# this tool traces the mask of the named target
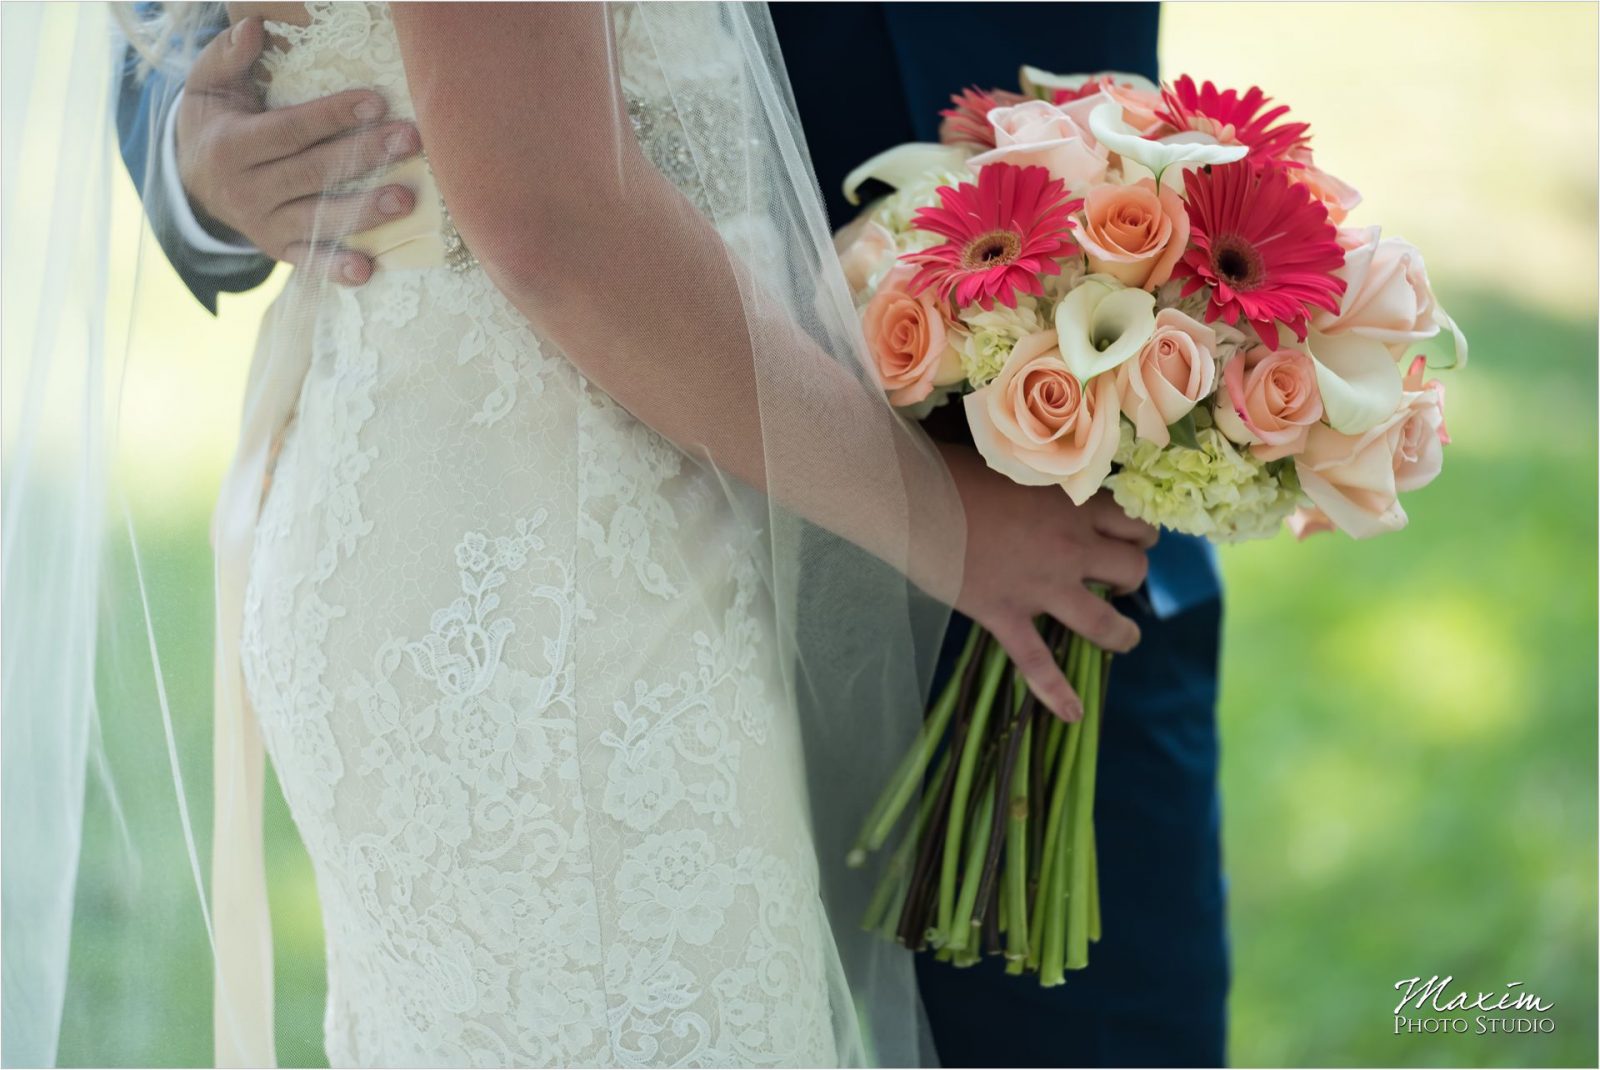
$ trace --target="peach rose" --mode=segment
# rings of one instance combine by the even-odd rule
[[[1146,89],[1133,85],[1118,84],[1113,80],[1103,84],[1101,90],[1105,96],[1121,105],[1123,109],[1123,121],[1145,137],[1157,136],[1165,129],[1171,129],[1155,114],[1164,106],[1159,90]]]
[[[1077,505],[1094,495],[1110,472],[1120,433],[1120,419],[1114,375],[1100,374],[1082,385],[1065,364],[1058,349],[1056,331],[1042,331],[1020,339],[999,375],[986,386],[966,396],[964,402],[974,444],[991,467],[1022,485],[1060,485]]]
[[[1402,239],[1381,239],[1378,226],[1364,228],[1339,228],[1338,239],[1346,251],[1345,265],[1336,273],[1347,285],[1338,314],[1318,311],[1311,325],[1324,334],[1352,333],[1388,345],[1398,361],[1409,344],[1436,336],[1443,326],[1455,333],[1458,363],[1466,363],[1465,341],[1434,298],[1420,251]]]
[[[1310,430],[1304,450],[1294,460],[1302,488],[1317,509],[1309,517],[1306,534],[1326,520],[1357,539],[1403,528],[1408,521],[1397,494],[1424,486],[1437,476],[1442,466],[1444,444],[1448,441],[1443,425],[1442,392],[1436,383],[1420,384],[1420,369],[1414,367],[1399,408],[1386,422],[1358,436],[1344,435],[1320,424]]]
[[[1273,350],[1265,346],[1257,346],[1229,360],[1223,371],[1224,392],[1220,390],[1214,412],[1218,428],[1233,442],[1252,445],[1254,454],[1263,462],[1298,453],[1304,446],[1309,429],[1324,415],[1316,380],[1315,365],[1304,352],[1293,349]]]
[[[1216,331],[1171,307],[1157,312],[1154,332],[1138,354],[1115,369],[1122,411],[1134,422],[1137,436],[1164,447],[1170,444],[1169,426],[1181,419],[1214,388]]]
[[[1286,523],[1295,538],[1302,541],[1312,535],[1338,530],[1333,522],[1322,510],[1314,506],[1300,506],[1286,519]]]
[[[1107,153],[1097,146],[1086,126],[1058,107],[1045,101],[1034,100],[1017,105],[992,109],[987,116],[995,134],[996,148],[969,158],[968,165],[975,169],[996,161],[1021,166],[1036,165],[1045,167],[1052,177],[1061,179],[1070,190],[1080,190],[1103,180],[1107,166]]]
[[[935,386],[948,385],[962,378],[958,353],[948,342],[946,325],[931,288],[913,296],[908,286],[916,271],[911,265],[901,265],[891,270],[863,310],[861,324],[881,382],[894,406],[912,405],[929,397]]]
[[[865,213],[835,234],[835,244],[847,282],[854,294],[866,289],[874,275],[881,271],[895,259],[896,247],[893,233]]]
[[[1285,173],[1293,181],[1304,185],[1312,195],[1328,209],[1329,219],[1336,225],[1342,223],[1351,211],[1361,203],[1362,197],[1356,189],[1335,176],[1322,170],[1314,164],[1311,151],[1307,148],[1303,148],[1292,156],[1303,165],[1297,168],[1288,168]]]
[[[1113,276],[1130,287],[1152,290],[1169,280],[1190,236],[1190,222],[1182,200],[1175,191],[1163,187],[1158,193],[1153,179],[1146,178],[1133,185],[1100,185],[1086,193],[1080,225],[1074,234],[1086,254],[1091,270]]]

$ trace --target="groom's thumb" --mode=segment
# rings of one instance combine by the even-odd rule
[[[258,92],[250,79],[251,68],[259,57],[264,46],[265,34],[260,17],[253,17],[241,21],[217,36],[198,54],[185,82],[185,93],[225,94],[244,91],[254,98]]]

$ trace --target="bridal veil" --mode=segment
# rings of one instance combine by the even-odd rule
[[[109,992],[95,956],[162,956],[197,944],[215,954],[217,1044],[243,1062],[273,1059],[274,1001],[261,840],[262,759],[258,734],[228,657],[228,542],[245,549],[276,432],[291,417],[301,354],[290,340],[261,348],[251,369],[239,444],[213,528],[220,559],[213,592],[185,573],[143,571],[140,547],[168,533],[140,495],[147,472],[131,470],[117,433],[127,398],[152,398],[129,384],[162,374],[154,264],[109,205],[121,174],[111,121],[127,45],[106,6],[9,4],[4,7],[5,369],[4,632],[4,1064],[54,1063],[64,1021],[114,999],[157,1036],[212,1019],[210,987],[138,982],[139,962],[124,962]],[[528,93],[528,113],[602,116],[620,150],[642,136],[668,136],[689,192],[676,226],[713,227],[720,247],[710,267],[671,261],[652,243],[567,251],[591,264],[625,257],[651,266],[655,292],[594,293],[595,311],[564,318],[562,348],[573,354],[612,346],[631,309],[685,304],[704,310],[700,329],[656,338],[662,364],[715,369],[728,387],[635,414],[718,475],[723,494],[753,540],[805,746],[810,815],[835,946],[833,996],[837,1049],[852,1062],[913,1066],[926,1056],[910,954],[859,929],[876,873],[845,865],[855,828],[916,730],[965,553],[961,510],[945,468],[924,437],[883,400],[837,258],[772,27],[762,4],[633,6],[633,30],[656,44],[649,73],[673,109],[646,115],[624,94],[620,69],[609,71],[607,104]],[[181,71],[220,5],[169,5],[174,10],[137,31],[156,63]],[[270,314],[311,330],[325,280],[299,270]],[[628,198],[629,169],[573,159],[597,197]],[[216,643],[216,689],[172,675]],[[715,48],[678,49],[687,18],[713,18]],[[181,443],[187,399],[180,389],[165,396],[170,437]],[[335,241],[344,190],[327,190],[318,218]],[[79,871],[115,872],[114,895],[84,894]],[[425,235],[381,235],[382,253],[451,235],[436,226]],[[520,88],[484,71],[484,93],[517,94]],[[215,600],[219,634],[189,611]],[[418,217],[450,224],[442,204],[426,204]],[[245,353],[210,353],[211,361],[243,361]],[[614,40],[596,45],[620,64]],[[707,61],[719,87],[708,99]]]

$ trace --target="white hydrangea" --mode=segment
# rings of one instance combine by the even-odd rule
[[[936,206],[941,202],[936,190],[943,186],[956,186],[962,183],[976,183],[976,178],[969,170],[932,172],[915,182],[899,188],[878,201],[873,212],[873,218],[893,234],[900,252],[916,251],[942,243],[945,239],[937,234],[912,228],[912,220],[918,208]]]
[[[1300,494],[1292,463],[1285,462],[1269,467],[1239,450],[1212,426],[1197,430],[1198,450],[1174,444],[1165,448],[1135,437],[1131,426],[1124,420],[1116,460],[1120,468],[1105,481],[1119,506],[1132,517],[1179,532],[1202,536],[1216,542],[1234,542],[1273,536],[1298,503]]]
[[[1083,278],[1089,272],[1085,257],[1079,254],[1059,261],[1060,273],[1054,276],[1046,275],[1041,277],[1045,297],[1051,308],[1067,295]],[[1049,318],[1053,321],[1053,311]]]
[[[988,312],[976,306],[962,312],[960,322],[964,329],[952,332],[951,338],[959,353],[963,371],[968,381],[975,387],[982,387],[999,374],[1017,343],[1028,335],[1049,329],[1051,325],[1050,305],[1035,298],[1022,296],[1013,310],[997,303]]]

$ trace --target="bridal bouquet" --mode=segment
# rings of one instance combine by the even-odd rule
[[[1358,192],[1314,163],[1307,128],[1254,88],[1243,94],[1184,77],[1162,88],[1123,73],[1065,77],[1023,67],[1020,92],[965,90],[942,115],[941,143],[900,145],[863,164],[845,183],[853,204],[869,179],[890,188],[837,238],[878,375],[892,403],[919,417],[959,397],[974,444],[990,466],[1023,485],[1056,485],[1079,504],[1105,487],[1132,517],[1221,542],[1272,536],[1285,522],[1298,536],[1338,528],[1359,539],[1405,526],[1400,496],[1437,476],[1446,442],[1442,387],[1407,350],[1448,328],[1457,366],[1466,360],[1465,339],[1433,297],[1419,251],[1373,227],[1345,226]],[[1012,973],[1038,972],[1041,985],[1062,984],[1065,970],[1083,967],[1100,926],[1092,818],[1097,740],[1110,656],[1052,622],[1043,630],[1083,703],[1084,718],[1070,725],[1044,715],[994,639],[974,628],[953,678],[929,710],[922,734],[869,816],[851,862],[882,848],[908,813],[909,829],[890,859],[865,925],[963,966],[1002,952]]]

